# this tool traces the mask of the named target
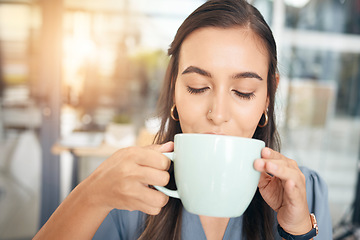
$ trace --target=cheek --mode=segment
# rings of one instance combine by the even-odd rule
[[[197,125],[200,121],[204,114],[203,115],[204,108],[201,103],[195,103],[190,99],[192,98],[182,98],[180,97],[175,100],[178,107],[177,108],[178,111],[180,124],[183,132],[192,132],[196,131],[197,127]]]
[[[186,89],[181,85],[177,83],[175,86],[175,97],[174,101],[175,101],[181,127],[182,131],[185,132],[193,132],[193,130],[201,113],[201,104],[197,103],[195,105],[191,96],[189,97]]]
[[[237,111],[235,119],[237,127],[235,129],[240,130],[239,134],[243,137],[251,138],[255,132],[256,129],[262,114],[262,112],[257,109],[251,108],[244,108],[239,111]]]
[[[255,132],[260,120],[263,113],[266,108],[266,97],[262,97],[261,99],[257,99],[257,101],[251,103],[245,104],[241,107],[236,107],[238,108],[234,111],[234,115],[236,123],[238,129],[241,129],[241,133],[242,135],[243,133],[244,137],[248,137],[251,138]]]

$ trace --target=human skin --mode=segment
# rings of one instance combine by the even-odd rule
[[[268,59],[267,52],[259,38],[249,29],[239,28],[222,29],[218,28],[203,28],[193,32],[184,40],[180,52],[179,69],[176,81],[174,98],[182,130],[186,133],[203,133],[232,135],[251,138],[268,104],[267,85]],[[106,160],[88,177],[75,188],[59,207],[39,232],[34,239],[91,239],[103,220],[112,209],[138,210],[155,216],[167,202],[169,198],[162,193],[148,187],[148,185],[164,186],[168,183],[170,160],[160,153],[172,151],[174,146],[172,142],[161,145],[155,145],[144,148],[136,147],[121,149]],[[266,203],[277,212],[278,222],[286,231],[297,235],[306,233],[312,228],[306,198],[305,180],[295,161],[289,159],[277,152],[265,147],[262,151],[262,158],[255,161],[254,168],[261,172],[259,190]],[[207,239],[222,239],[229,219],[199,216]]]
[[[262,115],[266,111],[268,104],[267,86],[268,60],[267,52],[260,39],[249,28],[231,28],[225,29],[207,27],[195,31],[186,38],[181,47],[178,73],[176,81],[174,101],[183,133],[205,133],[230,135],[251,138],[255,131]],[[279,153],[265,147],[262,152],[262,159],[258,159],[254,164],[255,169],[262,172],[259,187],[260,193],[269,206],[278,212],[278,222],[285,230],[296,235],[303,234],[311,230],[311,222],[306,197],[305,180],[295,161],[287,158]],[[218,239],[222,237],[225,231],[228,219],[222,219],[200,216],[207,239]],[[272,177],[266,173],[272,173]]]
[[[148,185],[154,185],[165,186],[169,180],[169,174],[167,171],[170,165],[170,160],[161,153],[172,151],[174,147],[172,141],[162,145],[154,145],[147,147],[132,147],[119,150],[106,160],[92,173],[73,190],[60,205],[36,235],[33,239],[50,239],[54,240],[59,239],[91,239],[102,222],[108,214],[113,208],[128,210],[138,210],[151,215],[157,215],[165,204],[168,202],[168,196],[156,190],[149,188]]]
[[[240,29],[227,29],[203,28],[192,33],[184,42],[180,51],[179,69],[175,87],[175,101],[183,133],[207,133],[231,135],[251,138],[254,133],[262,115],[267,107],[267,84],[268,62],[266,52],[257,38],[250,30]]]

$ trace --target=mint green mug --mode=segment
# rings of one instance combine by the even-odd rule
[[[174,163],[174,173],[177,190],[170,190],[164,187],[156,186],[154,187],[168,196],[181,199],[183,205],[187,211],[199,215],[218,217],[236,217],[242,215],[250,203],[256,191],[260,177],[260,173],[253,168],[253,164],[254,160],[261,157],[261,150],[266,146],[263,141],[254,139],[232,136],[205,134],[176,134],[174,140],[174,152],[164,154],[170,158]]]

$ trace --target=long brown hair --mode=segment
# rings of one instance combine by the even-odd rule
[[[172,119],[170,115],[170,110],[173,104],[173,100],[175,88],[175,83],[178,72],[179,56],[181,45],[188,35],[197,29],[207,27],[229,28],[234,27],[240,27],[250,29],[260,38],[267,51],[269,60],[268,66],[267,85],[268,87],[267,92],[269,100],[268,113],[269,123],[264,127],[257,127],[253,137],[265,141],[266,145],[278,151],[280,150],[280,143],[275,123],[274,106],[274,101],[277,84],[276,76],[277,70],[277,55],[276,44],[271,30],[258,10],[244,0],[210,0],[205,3],[188,16],[178,30],[176,35],[168,51],[170,60],[165,77],[161,94],[159,98],[159,115],[161,119],[161,126],[154,142],[159,143],[164,143],[168,141],[173,141],[175,134],[182,132],[179,122]],[[157,216],[147,216],[145,229],[139,239],[181,239],[182,204],[179,199],[170,198],[168,203]],[[272,209],[268,206],[257,191],[251,203],[243,215],[243,236],[247,239],[273,239],[273,224],[274,218]],[[167,187],[172,189],[176,188],[172,167],[170,171],[171,178]],[[264,121],[263,116],[260,121]]]

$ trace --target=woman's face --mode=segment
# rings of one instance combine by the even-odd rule
[[[179,69],[176,81],[174,101],[176,105],[182,130],[185,133],[205,133],[231,135],[252,138],[260,119],[268,104],[267,89],[268,59],[267,53],[259,38],[250,29],[236,28],[225,29],[210,27],[195,30],[186,38],[181,46],[179,62]]]

